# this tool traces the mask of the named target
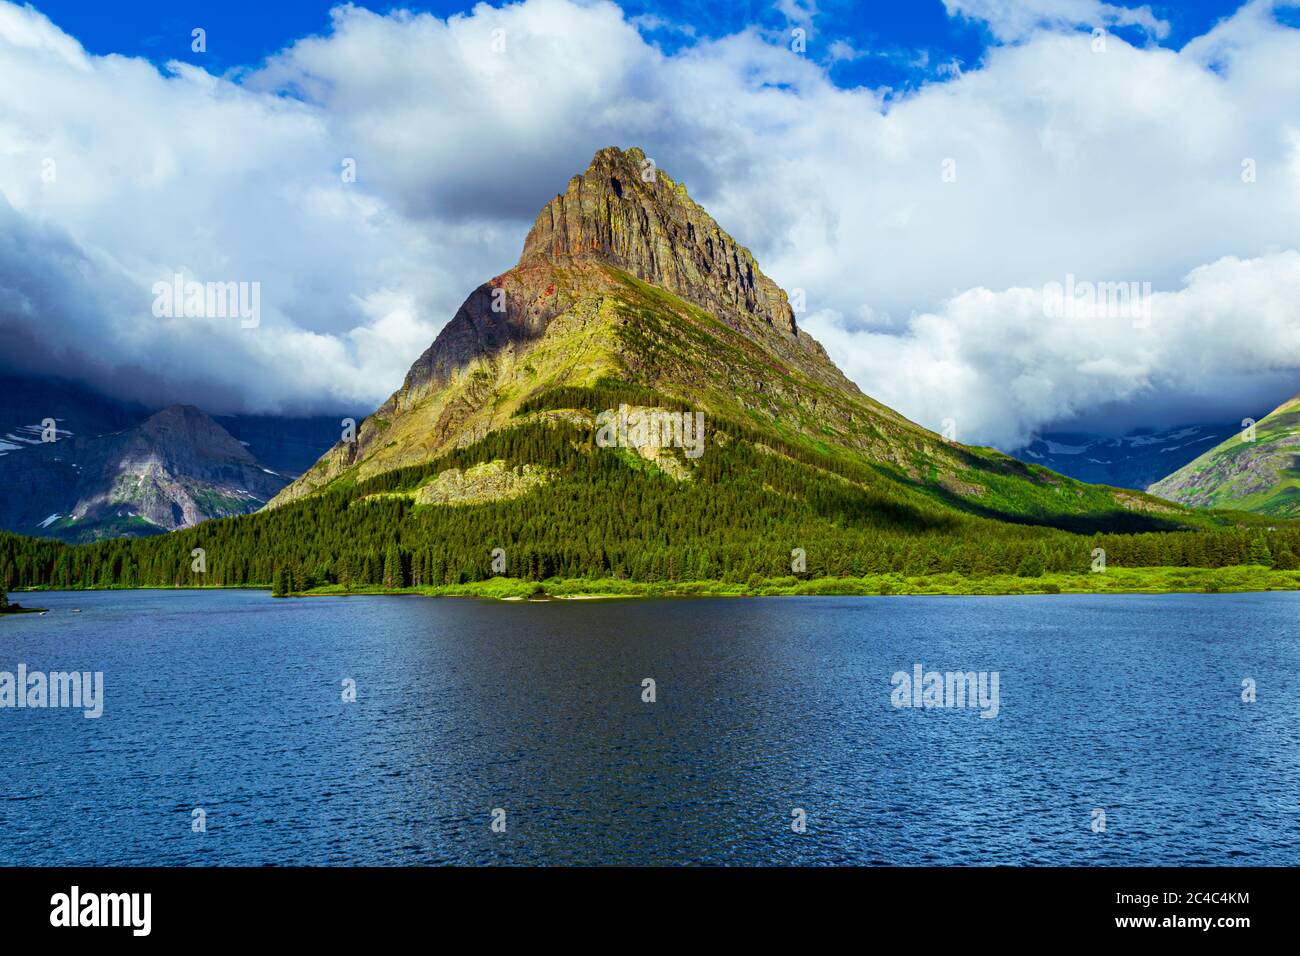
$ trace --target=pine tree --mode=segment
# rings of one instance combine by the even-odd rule
[[[1257,565],[1273,568],[1273,556],[1263,536],[1257,536],[1252,541],[1247,552],[1246,563],[1250,565]]]
[[[401,588],[405,586],[401,558],[395,543],[390,543],[386,553],[383,576],[383,587],[388,588]]]
[[[285,572],[283,567],[277,565],[273,573],[272,594],[273,597],[286,597],[288,594],[288,589]]]

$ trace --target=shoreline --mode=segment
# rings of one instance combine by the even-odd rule
[[[410,595],[428,597],[468,597],[525,603],[560,600],[579,601],[642,598],[809,596],[1004,596],[1070,594],[1256,593],[1300,590],[1300,571],[1281,571],[1258,566],[1234,566],[1216,569],[1160,567],[1138,568],[1111,568],[1104,572],[1050,573],[1035,577],[1004,575],[968,578],[956,573],[929,575],[888,574],[833,578],[796,578],[792,576],[736,582],[715,581],[639,582],[616,579],[549,579],[541,582],[504,577],[451,585],[387,588],[372,586],[347,588],[334,584],[291,593],[285,597],[344,597],[356,595]],[[186,585],[171,586],[84,588],[40,587],[11,592],[149,590],[270,590],[266,585]]]
[[[400,589],[323,587],[288,595],[295,597],[328,597],[364,594],[411,595],[429,597],[470,597],[524,603],[554,601],[589,601],[646,598],[823,596],[827,597],[1006,596],[1073,594],[1134,594],[1257,593],[1300,590],[1300,571],[1274,571],[1270,569],[1241,567],[1228,569],[1116,569],[1100,574],[1044,575],[1041,579],[1004,576],[965,579],[957,575],[904,576],[886,575],[859,578],[769,579],[761,583],[595,581],[560,579],[537,582],[500,578],[458,585],[410,587]]]

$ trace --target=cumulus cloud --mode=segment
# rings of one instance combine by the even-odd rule
[[[1231,257],[1194,269],[1177,291],[1146,293],[1140,284],[1131,297],[1075,294],[1076,309],[1063,311],[1059,288],[969,289],[944,302],[939,310],[918,315],[902,336],[849,327],[829,310],[811,315],[804,325],[846,363],[846,372],[857,380],[879,382],[874,397],[936,426],[948,418],[957,424],[957,439],[1017,448],[1046,423],[1072,419],[1112,405],[1128,406],[1148,426],[1167,426],[1194,420],[1235,420],[1269,410],[1281,394],[1295,393],[1300,362],[1300,322],[1296,322],[1295,303],[1300,300],[1300,252],[1288,251],[1245,261]]]
[[[1100,414],[1115,428],[1203,412],[1223,420],[1300,378],[1281,302],[1295,301],[1296,214],[1300,212],[1300,32],[1277,23],[1270,4],[1253,3],[1180,51],[1153,44],[1168,28],[1148,10],[1081,0],[946,0],[950,15],[984,20],[997,41],[980,62],[900,97],[834,86],[826,71],[835,32],[823,17],[804,57],[756,28],[663,51],[611,2],[528,1],[449,17],[338,7],[327,34],[300,39],[251,71],[219,78],[193,66],[90,55],[38,13],[0,1],[0,117],[0,217],[8,216],[15,237],[0,243],[0,331],[23,341],[30,365],[58,363],[161,393],[201,394],[219,406],[266,410],[381,401],[473,286],[513,264],[533,215],[603,145],[638,145],[691,191],[784,287],[804,289],[811,313],[801,319],[866,391],[930,427],[955,416],[963,440],[1013,446],[1031,432],[1072,417]],[[177,271],[199,280],[262,280],[263,325],[153,318],[149,287]],[[1042,309],[1043,285],[1066,280],[1150,282],[1155,293],[1150,330],[1048,320]],[[1099,53],[1086,27],[1136,27],[1140,46],[1111,35]],[[343,160],[356,160],[356,183],[340,181]],[[45,159],[57,161],[57,181],[42,181]],[[788,12],[816,16],[813,4],[790,4]]]
[[[25,347],[5,350],[5,362],[14,367],[73,374],[98,384],[129,382],[132,399],[203,401],[218,410],[306,408],[326,402],[342,405],[373,401],[377,382],[401,379],[413,340],[427,340],[438,328],[430,313],[405,305],[401,330],[372,308],[386,290],[427,302],[435,282],[473,288],[413,225],[380,201],[341,182],[342,154],[318,108],[289,98],[248,91],[236,83],[176,62],[161,73],[143,60],[90,56],[33,10],[0,5],[0,84],[7,92],[0,110],[0,216],[7,240],[0,247],[0,331]],[[253,330],[224,319],[162,319],[153,315],[153,285],[176,274],[197,282],[259,282],[263,293],[261,325]]]

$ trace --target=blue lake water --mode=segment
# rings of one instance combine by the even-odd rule
[[[804,598],[518,603],[403,597],[274,600],[264,591],[141,591],[17,595],[51,613],[0,620],[0,671],[103,671],[103,717],[86,720],[78,710],[0,708],[0,864],[1294,864],[1300,861],[1300,594],[934,598]],[[999,710],[990,720],[976,708],[897,708],[891,702],[891,674],[924,670],[998,672]],[[1256,681],[1258,700],[1242,701],[1242,679]],[[206,833],[192,832],[193,809],[206,811]],[[343,679],[356,680],[356,702],[342,700]],[[490,828],[494,809],[505,810],[505,833]],[[656,702],[642,702],[646,677],[655,680]],[[806,833],[792,829],[796,808],[806,815]],[[1094,832],[1094,810],[1105,810],[1105,832]]]

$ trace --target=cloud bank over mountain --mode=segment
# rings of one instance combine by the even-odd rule
[[[1079,415],[1113,427],[1254,415],[1300,387],[1300,252],[1300,32],[1278,22],[1272,4],[1252,3],[1178,51],[1157,45],[1166,30],[1151,10],[1069,0],[1019,4],[947,0],[948,15],[983,20],[995,39],[979,65],[899,97],[833,85],[826,70],[834,25],[821,22],[801,55],[783,34],[754,29],[663,51],[612,3],[528,0],[451,17],[339,7],[326,34],[301,39],[262,64],[218,77],[193,64],[91,55],[36,10],[0,4],[0,334],[8,366],[78,377],[144,402],[192,402],[214,411],[314,411],[381,402],[474,286],[514,263],[534,214],[604,145],[640,145],[757,256],[766,273],[808,301],[800,320],[865,391],[933,429],[953,417],[960,440],[1014,447],[1043,426]],[[156,317],[152,287],[178,273],[195,282],[260,282],[262,312],[256,329],[227,318]],[[1042,301],[1045,283],[1150,283],[1149,318],[1053,316]],[[1090,27],[1136,27],[1149,39],[1140,47]]]

